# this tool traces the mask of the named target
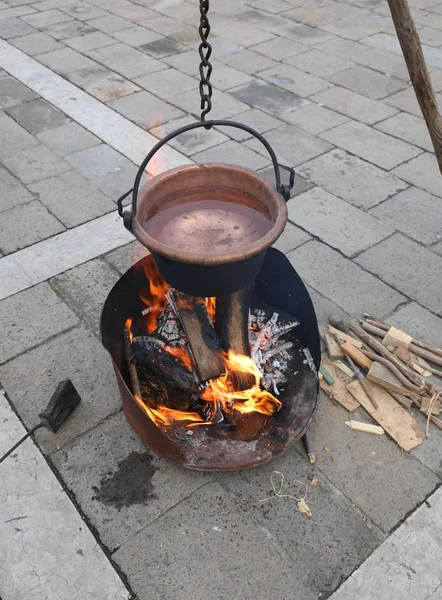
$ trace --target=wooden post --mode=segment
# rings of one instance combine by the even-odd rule
[[[439,112],[435,95],[423,54],[420,41],[408,4],[407,0],[388,0],[394,24],[411,80],[432,141],[441,174],[442,174],[442,120]]]

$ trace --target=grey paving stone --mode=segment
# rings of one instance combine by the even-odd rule
[[[328,79],[337,85],[350,89],[355,92],[378,100],[397,92],[407,87],[406,82],[373,70],[363,66],[357,66],[333,75]]]
[[[81,54],[70,48],[65,48],[61,50],[57,50],[37,55],[36,56],[37,60],[57,73],[64,75],[85,68],[94,66],[94,62]]]
[[[68,228],[73,227],[114,210],[115,206],[114,202],[98,190],[96,186],[85,179],[78,173],[70,171],[30,185],[30,189],[39,196],[39,201]]]
[[[438,197],[442,197],[442,192],[441,175],[434,154],[424,153],[418,157],[401,166],[393,171],[398,176],[418,187],[422,188]]]
[[[139,242],[135,241],[135,242],[128,244],[110,252],[102,257],[104,259],[112,265],[118,271],[123,274],[131,267],[140,260],[149,254],[149,251],[143,246]]]
[[[352,58],[355,62],[403,80],[409,81],[409,74],[403,57],[381,50],[377,50],[372,48],[364,52],[357,54]]]
[[[54,38],[58,40],[63,40],[82,35],[84,35],[95,32],[96,30],[88,24],[77,20],[74,20],[63,23],[60,23],[43,28],[45,32]]]
[[[260,133],[264,133],[281,126],[283,122],[261,111],[261,110],[252,108],[235,116],[235,121],[248,126]],[[242,141],[254,137],[246,131],[232,127],[220,127],[221,131],[230,137],[238,141]]]
[[[274,116],[278,116],[282,113],[294,108],[302,106],[305,102],[302,98],[291,92],[275,85],[259,81],[254,81],[230,91],[230,95],[243,102],[247,103],[256,108],[258,108]]]
[[[229,140],[227,136],[215,129],[207,130],[200,128],[182,134],[175,138],[169,141],[169,145],[188,156],[200,152],[209,148],[223,143]],[[154,128],[150,132],[157,137],[161,138],[175,130],[183,126],[194,122],[194,119],[190,117],[184,117]]]
[[[246,10],[238,14],[234,17],[236,21],[245,22],[254,25],[265,30],[285,23],[284,18],[277,16],[272,16],[265,12],[256,10]],[[284,15],[285,18],[288,15]]]
[[[38,140],[15,122],[12,118],[0,111],[0,159],[4,160],[4,157],[30,147],[38,145]]]
[[[72,17],[57,9],[51,9],[53,10],[48,10],[22,17],[23,21],[36,28],[42,28],[47,26],[56,24],[72,20]]]
[[[335,315],[346,320],[349,320],[350,316],[341,308],[327,298],[326,298],[314,289],[307,285],[307,288],[312,300],[320,331],[321,331],[328,325],[330,315]]]
[[[389,134],[404,140],[431,152],[433,151],[433,147],[429,133],[424,120],[408,113],[400,113],[376,125],[376,128]]]
[[[282,113],[280,118],[314,135],[316,135],[326,130],[348,121],[349,117],[337,113],[325,107],[310,103],[291,112]]]
[[[288,222],[285,227],[283,232],[276,242],[272,245],[277,249],[286,254],[297,247],[312,239],[307,233],[292,223]]]
[[[334,404],[321,392],[319,407],[309,431],[312,443],[317,452],[318,467],[333,484],[365,514],[387,534],[439,484],[439,478],[417,460],[405,453],[400,461],[395,455],[396,444],[387,436],[371,436],[360,433],[356,434],[345,425],[349,413],[340,406]],[[361,408],[355,415],[355,420],[360,420],[363,414]],[[332,452],[326,452],[323,447],[327,448]]]
[[[197,77],[199,74],[198,60],[195,60],[195,50],[188,50],[162,58],[160,61],[188,75]]]
[[[228,40],[245,48],[256,45],[274,38],[275,36],[269,31],[265,31],[262,29],[247,23],[238,23],[231,20],[229,23],[223,24],[218,24],[216,29],[217,35],[224,39]]]
[[[121,402],[115,380],[111,359],[95,336],[81,325],[70,331],[63,333],[1,367],[0,372],[1,380],[14,406],[25,423],[29,425],[35,422],[36,415],[44,408],[60,380],[71,379],[81,397],[81,402],[66,422],[55,435],[45,429],[41,429],[36,435],[38,442],[44,453],[51,454],[110,416],[120,410]],[[58,330],[51,332],[51,336],[69,328],[76,318],[51,290],[50,302],[53,298],[68,311],[69,319],[64,315],[58,316]],[[46,301],[39,324],[50,317],[54,318],[55,308]],[[31,297],[29,309],[35,312],[35,307]],[[39,338],[31,345],[41,342]],[[90,456],[95,455],[89,447]],[[48,284],[42,284],[48,288]]]
[[[289,22],[289,24],[276,27],[271,29],[273,33],[279,36],[284,37],[304,45],[310,46],[322,43],[328,40],[332,37],[329,33],[299,23]]]
[[[161,36],[146,28],[138,26],[135,26],[128,29],[114,33],[113,36],[120,41],[134,47],[140,46],[140,45],[154,41],[161,38]]]
[[[158,58],[162,58],[176,53],[182,51],[186,49],[186,47],[178,42],[169,38],[163,37],[162,38],[149,42],[139,45],[140,50],[153,57]]]
[[[8,76],[2,78],[0,81],[0,109],[9,108],[38,98],[38,95],[16,80]]]
[[[133,26],[131,22],[124,19],[118,16],[114,15],[110,15],[94,19],[89,22],[91,26],[105,33],[111,33],[127,29]]]
[[[129,79],[130,79],[166,68],[164,64],[125,44],[120,43],[104,47],[86,52],[92,59],[98,62]]]
[[[235,68],[250,74],[254,74],[260,71],[276,66],[276,62],[270,58],[249,49],[245,49],[235,53],[220,58],[225,63]]]
[[[348,259],[341,256],[338,252],[319,242],[311,241],[289,253],[288,257],[304,281],[320,293],[340,307],[348,314],[358,318],[365,312],[376,315],[380,319],[389,314],[400,304],[404,302],[405,298],[395,290],[370,274]],[[362,295],[359,290],[365,290]]]
[[[107,13],[101,9],[86,2],[82,2],[75,4],[71,4],[64,6],[61,10],[65,13],[76,19],[83,21],[93,19],[100,17],[107,16]]]
[[[396,36],[383,33],[379,33],[362,40],[363,43],[378,49],[401,55],[402,52]],[[442,68],[442,50],[437,48],[433,48],[424,44],[423,44],[422,48],[426,63],[429,66],[440,69]]]
[[[59,233],[65,229],[61,223],[52,215],[48,211],[39,201],[35,200],[24,205],[20,205],[5,211],[1,213],[0,232],[0,249],[3,254],[7,254],[28,246]]]
[[[152,94],[162,98],[169,98],[176,95],[198,87],[198,82],[193,78],[177,70],[171,68],[148,74],[134,80],[136,84],[142,87]]]
[[[100,144],[101,140],[75,122],[72,121],[63,125],[38,133],[36,138],[50,148],[60,156],[65,156],[72,153]]]
[[[158,519],[165,512],[170,515],[170,509],[210,479],[209,475],[182,469],[152,454],[132,430],[122,413],[105,421],[61,451],[52,456],[52,460],[66,485],[73,493],[90,521],[97,530],[103,543],[110,549],[114,549]],[[111,358],[105,355],[106,362],[109,366],[107,387],[114,398],[118,393],[115,377],[111,371]]]
[[[324,596],[338,585],[341,578],[345,578],[378,544],[378,540],[364,524],[361,512],[330,484],[318,468],[314,468],[294,450],[290,450],[285,456],[257,470],[221,474],[222,480],[235,495],[239,505],[251,512],[261,528],[269,533],[274,540],[281,545],[292,561],[292,572],[305,575],[310,588],[317,598]],[[307,502],[312,513],[311,519],[307,519],[298,512],[295,499],[289,498],[282,499],[278,498],[265,502],[259,501],[272,496],[271,476],[274,469],[285,475],[285,484],[282,492],[298,497],[307,493]],[[304,598],[305,591],[301,592],[293,583],[287,597],[293,596],[293,590],[298,598]],[[309,485],[314,474],[320,480],[316,488]],[[258,597],[265,597],[259,593]]]
[[[387,322],[392,325],[405,331],[410,335],[420,340],[439,348],[442,344],[442,319],[432,313],[415,302],[411,302],[405,306],[398,309],[395,313],[388,317]]]
[[[255,170],[257,170],[265,167],[270,163],[271,159],[265,157],[235,141],[231,140],[195,154],[191,157],[197,162],[220,162],[239,165]]]
[[[350,68],[353,64],[348,60],[340,56],[334,55],[322,50],[313,49],[306,52],[302,53],[289,58],[284,61],[285,64],[291,65],[306,72],[314,75],[318,77],[328,77],[338,72]]]
[[[88,51],[103,47],[109,45],[115,44],[115,39],[99,31],[88,33],[67,39],[63,42],[68,46],[82,53]]]
[[[128,580],[138,596],[145,597],[150,584],[165,598],[176,600],[192,595],[196,598],[205,598],[209,596],[215,600],[235,595],[240,588],[244,600],[260,597],[288,597],[294,588],[304,600],[312,600],[316,597],[306,573],[295,568],[290,557],[281,559],[282,549],[255,522],[218,482],[203,487],[126,543],[112,557],[128,576]],[[163,565],[169,561],[174,564],[174,574],[166,578],[162,576]],[[146,548],[152,549],[148,554],[149,568],[141,568]],[[199,570],[212,572],[210,578],[200,577]],[[247,585],[244,585],[244,571],[247,571]],[[184,555],[180,548],[184,545],[187,549]],[[219,566],[215,569],[211,567],[214,563]],[[218,526],[220,531],[213,529]]]
[[[210,113],[211,119],[226,119],[243,112],[247,110],[249,106],[235,97],[235,89],[226,93],[219,91],[216,92],[216,102],[213,102],[212,109]],[[189,114],[193,114],[199,117],[201,112],[200,103],[201,101],[198,87],[177,95],[169,97],[168,101],[172,104],[178,107]]]
[[[422,152],[421,150],[412,145],[375,130],[355,121],[351,121],[325,132],[321,134],[321,137],[339,147],[359,156],[364,159],[388,170],[392,169],[402,163],[413,158]]]
[[[330,53],[350,58],[357,54],[361,52],[366,51],[366,46],[360,43],[353,41],[334,36],[330,36],[327,40],[318,44],[316,49],[320,49]],[[348,22],[344,26],[349,27]]]
[[[0,212],[10,209],[22,204],[25,204],[33,199],[34,197],[23,185],[4,168],[0,166]]]
[[[283,126],[269,132],[266,136],[268,141],[275,151],[279,161],[283,164],[293,167],[298,165],[305,161],[315,157],[331,149],[330,144],[312,136],[310,134],[292,126]],[[256,138],[245,142],[247,146],[258,152],[267,153],[264,147]]]
[[[435,243],[442,239],[442,205],[439,199],[425,191],[415,187],[412,187],[394,196],[381,204],[369,212],[386,223],[388,223],[408,236],[411,237],[417,241],[427,245]]]
[[[144,129],[148,130],[174,119],[184,116],[183,112],[177,108],[146,91],[143,91],[109,102],[109,106],[126,117],[131,120]]]
[[[146,19],[139,21],[139,24],[161,34],[166,35],[174,31],[176,31],[179,24],[176,19],[160,14],[156,11],[152,11],[157,16],[153,17],[150,16]]]
[[[330,83],[326,80],[315,77],[293,67],[288,65],[280,65],[271,69],[259,73],[259,76],[270,83],[277,85],[302,97],[306,97],[330,87]]]
[[[69,170],[69,165],[48,148],[40,144],[40,145],[25,149],[12,155],[5,155],[2,159],[6,167],[23,182],[26,184],[32,183]]]
[[[2,334],[0,342],[0,363],[3,363],[33,347],[77,324],[78,320],[74,314],[56,295],[47,283],[43,283],[0,301],[0,319]],[[8,384],[5,369],[15,372],[15,378],[20,378],[26,374],[17,370],[10,366],[2,369],[1,378],[2,384],[8,391],[14,404],[13,392],[17,390]],[[37,377],[33,382],[33,392],[37,393],[36,384]],[[35,412],[28,415],[30,420],[35,420]],[[50,394],[46,398],[42,408],[47,404]]]
[[[39,32],[15,38],[11,40],[11,43],[18,48],[31,56],[38,54],[64,48],[62,45],[50,36],[43,32]]]
[[[20,19],[12,17],[14,18],[6,18],[0,19],[0,37],[4,39],[8,39],[29,34],[35,32],[35,29]]]
[[[145,6],[123,3],[117,3],[119,6],[115,5],[112,12],[128,20],[138,23],[143,20],[151,19],[157,17],[157,13],[144,7]],[[145,4],[149,3],[149,0],[144,2]]]
[[[254,47],[253,51],[257,52],[276,61],[281,61],[300,53],[308,51],[309,47],[285,38],[275,38],[275,39],[265,42]]]
[[[425,307],[437,314],[442,315],[442,306],[440,300],[442,296],[442,282],[439,277],[435,277],[435,273],[440,273],[442,268],[442,258],[436,254],[400,234],[395,235],[363,253],[355,260],[359,264]]]
[[[7,110],[7,112],[27,130],[34,134],[44,130],[64,124],[66,124],[70,119],[63,113],[41,98],[31,102],[25,103]]]
[[[140,88],[120,75],[100,65],[97,65],[76,71],[67,75],[68,80],[80,87],[93,96],[104,102],[110,101],[133,93],[140,90]]]
[[[292,199],[288,202],[289,220],[320,239],[329,245],[339,250],[344,254],[351,257],[379,242],[394,232],[393,228],[370,216],[366,213],[318,187],[315,187]]]
[[[328,191],[350,202],[359,208],[366,209],[370,208],[392,195],[397,193],[406,188],[407,184],[393,175],[342,150],[335,149],[302,165],[298,169],[299,173]]]
[[[291,191],[291,196],[292,198],[313,187],[314,184],[308,181],[296,173],[294,185]],[[259,171],[259,175],[263,177],[269,181],[276,186],[275,173],[274,169],[272,165],[263,170]],[[288,175],[286,171],[282,170],[281,175],[282,181],[288,183]]]
[[[217,89],[224,91],[249,82],[253,80],[251,76],[242,71],[223,64],[217,64],[214,68],[211,79],[212,85]]]
[[[99,258],[74,268],[52,279],[51,284],[53,288],[64,300],[70,307],[96,334],[99,333],[99,324],[100,316],[103,304],[108,294],[119,278],[118,272],[102,259]]]
[[[71,154],[65,158],[72,166],[88,179],[93,180],[113,172],[117,172],[124,168],[132,165],[132,163],[108,145],[103,144]]]
[[[210,43],[212,47],[213,55],[219,58],[224,56],[238,52],[244,48],[227,39],[223,39],[221,35],[211,39]],[[191,48],[196,49],[200,46],[198,42],[190,45]]]
[[[338,112],[342,113],[369,125],[389,117],[397,113],[397,110],[380,102],[365,97],[344,88],[334,87],[314,95],[310,99],[321,105],[324,105]]]

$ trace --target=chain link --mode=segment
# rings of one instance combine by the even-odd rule
[[[201,121],[205,121],[205,117],[212,107],[212,86],[210,82],[210,78],[212,71],[212,66],[209,60],[212,53],[212,47],[207,41],[210,31],[210,27],[207,15],[209,8],[209,0],[200,0],[200,15],[201,13],[199,32],[202,41],[199,47],[199,51],[201,62],[199,67],[200,79],[199,87],[201,99]]]

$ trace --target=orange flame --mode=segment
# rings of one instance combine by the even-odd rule
[[[157,316],[163,309],[167,301],[166,294],[170,287],[165,281],[160,274],[157,266],[152,256],[147,259],[144,264],[144,271],[148,284],[148,288],[140,290],[139,295],[140,299],[144,302],[148,310],[145,314],[145,319],[143,322],[149,334],[153,333],[157,326]]]
[[[204,424],[203,418],[197,413],[171,409],[164,406],[160,406],[156,408],[149,407],[138,395],[134,394],[134,397],[137,403],[153,422],[158,426],[170,426],[176,421],[187,421]]]
[[[209,381],[206,388],[201,395],[202,399],[214,404],[215,410],[219,403],[226,414],[232,414],[233,410],[243,413],[259,412],[270,417],[281,408],[282,404],[269,392],[260,388],[260,383],[262,374],[249,356],[235,354],[231,349],[228,352],[223,354],[223,359],[226,369],[225,375]],[[238,373],[246,373],[252,375],[255,379],[255,384],[247,390],[234,390],[235,377]]]
[[[128,332],[129,336],[129,340],[132,345],[133,335],[133,334],[131,330],[132,322],[133,320],[130,318],[128,318],[125,323],[124,327]]]
[[[215,323],[216,309],[216,297],[206,297],[205,300],[206,308],[207,312],[213,323]]]
[[[179,346],[174,346],[166,345],[163,349],[181,361],[188,370],[191,371],[193,367],[191,359],[187,351],[183,348]]]

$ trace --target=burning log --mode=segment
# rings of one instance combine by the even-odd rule
[[[220,356],[221,346],[218,335],[208,314],[204,298],[194,297],[175,290],[171,289],[168,296],[169,301],[183,328],[199,375],[202,381],[216,378],[223,374],[225,370]]]

